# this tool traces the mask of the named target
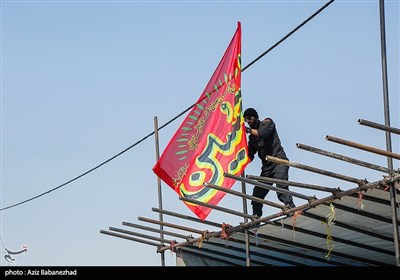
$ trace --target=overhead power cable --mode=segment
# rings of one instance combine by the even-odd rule
[[[125,149],[101,163],[87,171],[76,177],[58,186],[40,194],[33,197],[6,207],[0,209],[0,211],[3,211],[31,201],[47,194],[63,187],[94,171],[107,163],[118,157],[139,144],[151,136],[155,134],[155,130]],[[243,68],[241,72],[245,71],[248,68],[280,44],[298,30],[317,15],[321,12],[332,3],[335,1],[331,0],[324,5],[291,31],[281,39],[251,62]],[[158,128],[159,131],[190,110],[192,108],[196,105],[194,104],[189,107],[173,118]]]

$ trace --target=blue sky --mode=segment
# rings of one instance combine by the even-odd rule
[[[242,27],[242,65],[246,66],[326,3],[326,1],[9,1],[1,1],[1,209],[48,191],[78,176],[117,154],[152,132],[156,116],[160,127],[197,101],[228,45],[240,20]],[[274,118],[283,145],[291,161],[370,181],[381,180],[382,173],[297,149],[295,143],[301,143],[387,167],[387,158],[324,140],[329,135],[386,150],[385,132],[357,124],[360,118],[384,124],[384,114],[378,1],[336,1],[277,47],[242,73],[242,89],[243,107],[255,107],[261,116]],[[158,207],[157,179],[152,170],[156,160],[154,137],[150,137],[108,163],[74,182],[29,202],[0,212],[1,266],[160,266],[160,257],[155,247],[102,234],[100,230],[116,227],[141,232],[121,225],[123,221],[158,227],[138,221],[138,216],[157,219],[159,214],[150,210]],[[385,1],[387,59],[391,126],[400,128],[399,97],[399,1]],[[296,169],[290,168],[290,180],[346,189],[356,187],[351,183]],[[167,185],[162,184],[163,209],[194,216]],[[161,153],[184,118],[180,117],[159,132]],[[238,225],[243,219],[213,209],[207,220]],[[5,247],[16,252],[24,245],[28,245],[28,254],[18,255],[15,263],[7,263],[3,257]],[[206,230],[218,229],[164,215],[164,221]],[[241,198],[226,195],[219,206],[241,211]],[[246,168],[246,174],[260,175],[260,163],[257,159]],[[175,266],[175,255],[167,250],[165,257],[167,266]],[[399,153],[399,136],[392,134],[392,151]],[[264,205],[264,213],[276,213],[276,209]],[[277,202],[275,192],[269,192],[267,199]],[[310,192],[291,186],[292,191]],[[319,198],[328,194],[311,192]],[[235,184],[232,189],[240,191],[240,184]],[[394,167],[399,169],[399,162],[394,161]],[[297,205],[305,203],[296,198]]]

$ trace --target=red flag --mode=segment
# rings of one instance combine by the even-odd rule
[[[240,175],[249,162],[247,154],[247,142],[242,113],[241,82],[241,25],[238,21],[238,27],[231,41],[220,62],[205,89],[198,100],[168,144],[160,158],[153,168],[154,172],[179,195],[188,198],[215,205],[223,198],[226,193],[204,186],[203,183],[209,183],[230,189],[236,180],[223,177],[223,172]],[[207,207],[184,202],[200,219],[205,220],[211,210]]]

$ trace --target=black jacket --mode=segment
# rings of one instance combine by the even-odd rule
[[[248,142],[249,157],[252,161],[257,152],[260,159],[261,159],[263,168],[273,167],[276,164],[265,159],[267,155],[283,159],[288,160],[288,159],[282,146],[274,122],[271,118],[267,118],[262,121],[258,120],[254,128],[257,129],[259,137],[257,137],[250,134]]]

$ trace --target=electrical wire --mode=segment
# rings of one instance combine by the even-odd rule
[[[58,186],[40,194],[20,202],[0,209],[2,211],[21,205],[38,198],[65,186],[92,172],[128,151],[142,142],[151,136],[155,134],[155,130],[125,149],[106,160],[94,167],[89,170]],[[335,0],[331,0],[324,5],[286,35],[271,47],[264,52],[251,62],[242,69],[241,72],[245,71],[248,68],[280,44],[293,34],[332,3]],[[158,128],[159,131],[190,110],[192,108],[196,105],[194,104],[189,107],[173,118]]]

